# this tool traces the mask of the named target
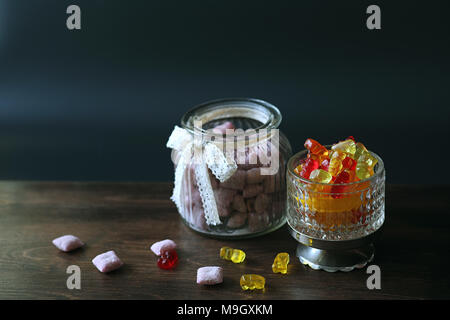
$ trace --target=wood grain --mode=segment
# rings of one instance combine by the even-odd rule
[[[382,274],[382,290],[368,290],[366,286],[367,275],[364,269],[346,273],[329,273],[313,270],[300,264],[294,257],[296,243],[289,235],[286,226],[269,235],[254,239],[226,241],[207,238],[192,231],[182,223],[174,205],[169,199],[172,187],[171,183],[96,183],[74,182],[1,182],[0,187],[0,299],[409,299],[450,298],[450,276],[447,270],[450,260],[448,250],[450,243],[449,186],[388,186],[386,192],[386,221],[384,231],[376,247],[375,264],[380,266]],[[149,250],[150,243],[169,237],[178,243],[180,262],[176,269],[170,271],[160,270],[156,265],[157,258]],[[95,255],[113,249],[125,263],[124,267],[108,275],[97,271],[91,262]],[[224,268],[224,284],[212,287],[197,286],[196,281],[196,269],[207,265],[218,265]],[[64,234],[74,234],[86,242],[86,246],[71,253],[60,253],[51,243],[51,239]],[[267,288],[265,292],[243,292],[239,286],[239,278],[244,273],[256,273],[266,276]],[[247,253],[247,260],[240,265],[219,259],[219,248],[225,245],[241,248]],[[290,252],[291,258],[288,275],[272,274],[271,269],[273,258],[280,251]],[[81,290],[68,290],[66,268],[74,264],[81,267]]]

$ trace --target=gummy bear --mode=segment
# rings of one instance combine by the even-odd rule
[[[309,138],[305,142],[305,146],[308,150],[308,154],[306,158],[301,160],[298,166],[294,169],[295,173],[304,178],[327,184],[345,184],[369,178],[374,174],[374,170],[377,160],[365,147],[361,142],[356,143],[353,136],[349,136],[344,141],[340,141],[332,146],[330,150],[315,140]],[[330,190],[323,188],[318,188],[324,192],[331,192],[331,186]],[[343,171],[347,172],[338,179],[339,174]]]
[[[373,169],[376,164],[379,161],[374,157],[367,151],[362,153],[362,155],[358,158],[358,162],[356,166],[356,173],[357,177],[361,180],[366,179],[373,175]]]
[[[264,289],[265,285],[265,278],[259,275],[253,274],[245,274],[241,276],[240,281],[240,285],[243,290],[245,290]]]
[[[227,260],[231,260],[231,255],[232,257],[233,251],[235,249],[228,247],[222,247],[220,250],[220,257],[223,259]]]
[[[360,159],[358,158],[363,154],[361,153],[367,152],[367,150],[363,144],[359,142],[357,143],[356,144],[356,150],[353,158],[356,160]]]
[[[319,163],[318,161],[311,158],[308,158],[302,166],[302,168],[300,172],[300,176],[308,180],[312,171],[319,168]]]
[[[350,139],[347,140],[339,142],[331,147],[331,148],[333,151],[337,151],[345,153],[350,156],[353,157],[356,151],[356,145],[354,141]]]
[[[222,259],[231,261],[235,263],[240,263],[244,261],[246,257],[246,255],[244,251],[238,249],[234,249],[229,247],[222,247],[220,250],[220,256]]]
[[[332,177],[332,175],[328,172],[324,170],[320,169],[315,169],[317,170],[312,171],[310,175],[310,180],[321,183],[328,183],[331,181]]]
[[[167,269],[165,270],[171,269],[175,267],[178,261],[178,256],[175,249],[171,249],[170,250],[166,250],[161,252],[161,255],[157,262],[158,267],[162,269]]]
[[[289,263],[289,254],[284,252],[282,253],[278,253],[274,260],[273,264],[272,265],[272,269],[274,273],[279,273],[286,274],[287,272],[287,267]]]
[[[350,182],[350,174],[345,170],[344,170],[337,176],[335,182],[334,180],[334,184],[345,184]],[[331,189],[332,197],[336,199],[338,198],[342,198],[343,197],[341,193],[345,191],[346,186],[344,185],[333,185]]]
[[[343,167],[344,169],[355,170],[356,168],[357,162],[356,160],[351,158],[352,157],[347,156],[342,162]]]
[[[325,147],[315,140],[310,138],[306,140],[304,145],[307,150],[312,154],[318,155],[321,156],[326,156],[328,155],[328,151]]]
[[[346,155],[346,153],[338,151],[334,151],[330,160],[328,171],[332,176],[337,176],[337,174],[341,171],[343,164],[342,166],[342,161],[345,159]]]

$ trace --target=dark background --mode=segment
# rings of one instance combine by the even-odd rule
[[[449,179],[449,66],[449,12],[443,1],[321,1],[313,0],[273,1],[190,1],[0,0],[0,179],[55,180],[171,180],[174,175],[169,152],[164,146],[173,127],[188,109],[207,100],[225,97],[252,97],[266,100],[276,105],[283,114],[282,130],[290,140],[294,151],[300,150],[306,138],[311,137],[327,144],[352,135],[383,157],[386,165],[388,181],[392,183],[448,183]],[[69,31],[66,27],[66,7],[71,4],[80,5],[82,13],[82,31]],[[370,31],[365,27],[368,4],[379,4],[382,12],[382,30]]]

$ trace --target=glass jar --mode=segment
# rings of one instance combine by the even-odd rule
[[[313,239],[336,241],[337,240],[353,240],[367,236],[375,232],[383,225],[385,217],[385,173],[383,161],[378,155],[369,151],[378,161],[374,169],[374,174],[367,179],[345,184],[326,184],[314,182],[297,175],[294,170],[302,159],[306,158],[308,150],[304,150],[293,156],[288,162],[287,175],[288,201],[288,214],[287,218],[291,233],[298,242],[303,242],[305,238],[309,239],[306,244],[310,245]]]
[[[173,200],[177,203],[178,210],[184,222],[192,229],[203,234],[215,237],[232,238],[252,237],[268,233],[281,227],[286,222],[286,195],[285,172],[287,161],[291,155],[291,147],[287,139],[278,129],[282,118],[279,110],[274,106],[262,100],[243,98],[241,99],[224,99],[207,102],[193,108],[182,117],[181,128],[191,136],[194,141],[193,145],[203,152],[196,156],[194,151],[189,151],[182,156],[186,150],[174,149],[172,155],[176,174]],[[223,177],[216,176],[217,166],[211,165],[208,144],[216,145],[226,159],[230,175]],[[180,169],[180,176],[178,183],[176,173],[182,157],[184,169]],[[189,145],[189,137],[185,137],[185,145]],[[203,166],[205,174],[201,174]]]

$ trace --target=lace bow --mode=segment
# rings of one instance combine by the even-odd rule
[[[237,169],[237,165],[233,158],[227,157],[219,147],[211,141],[205,142],[193,137],[193,135],[186,130],[176,126],[175,127],[167,143],[167,147],[173,149],[177,150],[180,154],[175,172],[175,177],[173,193],[171,199],[176,205],[180,213],[183,213],[183,209],[181,195],[182,180],[187,166],[194,156],[196,166],[194,171],[205,214],[206,221],[208,225],[217,225],[221,223],[218,212],[217,206],[208,171],[208,167],[219,181],[224,182],[234,174]]]

